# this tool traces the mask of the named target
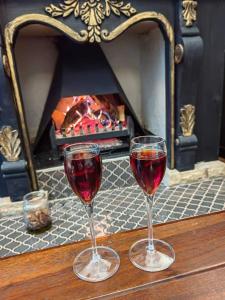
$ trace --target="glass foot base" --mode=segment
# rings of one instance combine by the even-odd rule
[[[154,246],[155,250],[151,251],[149,249],[149,241],[148,239],[144,239],[139,241],[138,241],[131,246],[129,253],[129,257],[134,266],[145,271],[152,272],[154,272],[161,271],[168,268],[175,260],[175,254],[173,248],[167,243],[163,241],[154,239]]]
[[[119,267],[120,263],[120,259],[117,253],[112,249],[107,247],[99,246],[97,248],[97,255],[93,255],[93,250],[90,248],[86,249],[80,253],[76,257],[73,264],[73,268],[74,272],[80,279],[91,282],[97,282],[105,280],[110,277],[116,273]]]

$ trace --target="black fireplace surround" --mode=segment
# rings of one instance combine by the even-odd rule
[[[165,38],[166,52],[166,134],[168,153],[168,168],[181,171],[193,169],[196,162],[218,160],[222,118],[225,38],[223,31],[225,24],[225,1],[213,0],[196,1],[192,0],[126,0],[122,1],[108,0],[38,0],[34,1],[22,0],[0,0],[0,128],[1,134],[7,129],[18,130],[21,143],[21,154],[15,159],[9,159],[4,155],[0,155],[0,197],[9,196],[14,200],[18,200],[29,190],[38,188],[35,176],[26,125],[21,94],[14,56],[14,48],[17,34],[21,28],[29,24],[46,24],[60,31],[66,36],[78,43],[89,43],[97,45],[105,42],[109,43],[132,25],[144,21],[149,20],[157,22],[160,27]],[[0,135],[0,148],[2,143]]]

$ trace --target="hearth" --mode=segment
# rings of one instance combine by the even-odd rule
[[[119,101],[119,95],[85,95],[81,96],[75,96],[61,99],[58,104],[52,115],[52,146],[61,145],[65,144],[68,139],[68,143],[82,142],[84,139],[89,141],[99,139],[111,138],[128,135],[128,129],[129,125],[127,116],[125,114],[125,107]]]
[[[50,131],[51,144],[53,149],[66,144],[70,144],[78,142],[91,141],[97,141],[103,149],[107,148],[112,149],[119,145],[120,145],[118,137],[127,137],[132,138],[134,134],[131,117],[125,115],[125,106],[120,104],[119,95],[114,95],[91,95],[75,96],[61,99],[58,104],[52,115],[52,125]]]
[[[125,156],[128,153],[130,140],[134,136],[135,128],[133,120],[131,116],[127,114],[127,108],[125,111],[125,105],[121,104],[121,100],[119,94],[112,94],[108,95],[86,95],[61,98],[52,114],[50,124],[43,132],[44,137],[40,137],[38,143],[34,147],[34,151],[35,165],[37,169],[41,169],[52,166],[61,165],[63,156],[63,148],[69,144],[83,142],[94,142],[100,144],[101,155],[105,157],[121,156],[123,152]],[[46,150],[46,143],[43,148],[43,140],[49,141],[50,145]],[[50,138],[46,139],[46,134]]]

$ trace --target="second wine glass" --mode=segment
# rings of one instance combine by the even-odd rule
[[[99,145],[92,143],[76,143],[78,144],[71,145],[65,148],[64,153],[64,166],[66,175],[72,189],[82,202],[86,210],[89,220],[91,240],[92,242],[92,247],[85,250],[78,254],[74,261],[73,268],[76,275],[81,279],[92,282],[96,282],[104,280],[112,276],[118,269],[120,264],[120,260],[118,254],[113,249],[102,246],[97,246],[96,243],[95,232],[93,222],[93,200],[100,187],[102,174],[102,166]]]
[[[137,182],[144,192],[146,200],[148,219],[148,238],[138,241],[130,247],[129,255],[131,262],[137,267],[145,271],[154,272],[163,270],[169,267],[175,261],[175,254],[173,248],[167,243],[161,240],[153,239],[152,212],[152,209],[154,201],[154,195],[162,180],[166,169],[166,159],[167,153],[165,141],[161,137],[153,136],[141,136],[133,139],[132,138],[130,150],[130,163],[133,174]]]

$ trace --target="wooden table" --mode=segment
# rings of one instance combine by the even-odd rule
[[[115,276],[101,283],[88,283],[80,280],[73,275],[72,264],[76,254],[90,245],[89,241],[85,241],[7,258],[0,259],[0,299],[30,299],[100,299],[169,299],[225,299],[225,212],[213,214],[155,226],[155,237],[167,240],[174,247],[176,254],[176,262],[167,270],[156,273],[147,273],[136,268],[129,262],[128,251],[131,244],[137,240],[146,236],[146,229],[135,230],[98,239],[98,243],[110,246],[117,250],[121,258],[121,267]]]

